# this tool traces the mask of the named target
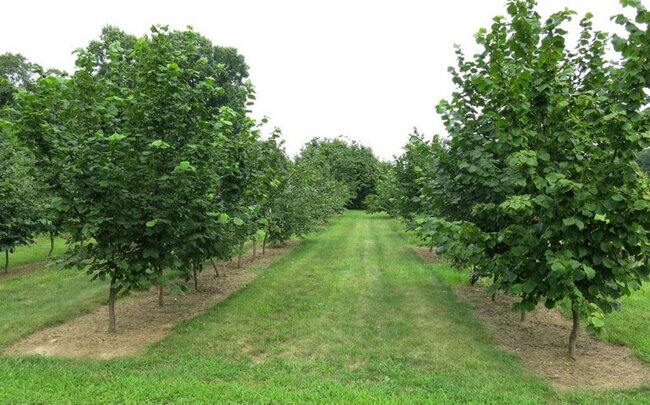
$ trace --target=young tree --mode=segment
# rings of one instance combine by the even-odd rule
[[[33,175],[33,163],[28,152],[18,146],[9,131],[10,124],[0,118],[0,214],[0,252],[4,252],[4,272],[8,273],[9,261],[9,254],[19,245],[31,243],[33,234],[38,224],[38,187]]]
[[[648,96],[644,91],[650,81],[649,44],[647,26],[649,14],[638,2],[624,1],[637,7],[636,24],[621,16],[616,18],[630,33],[628,38],[614,38],[614,48],[622,53],[622,63],[610,65],[605,58],[607,34],[592,30],[590,14],[580,21],[582,30],[576,50],[567,49],[565,26],[574,13],[567,10],[554,14],[544,22],[536,11],[534,0],[508,1],[508,18],[496,17],[490,30],[481,29],[475,39],[484,50],[468,61],[458,49],[458,66],[451,71],[458,88],[451,100],[440,103],[439,108],[451,137],[447,157],[437,166],[435,194],[449,200],[443,219],[430,220],[429,224],[437,231],[437,241],[455,258],[471,264],[480,275],[494,278],[490,291],[501,290],[521,297],[517,310],[531,310],[542,300],[549,309],[566,298],[571,302],[574,326],[569,340],[569,353],[573,358],[581,311],[585,313],[591,328],[598,329],[603,326],[603,313],[618,307],[618,298],[638,288],[648,272],[650,215],[650,195],[645,177],[641,175],[635,160],[650,139],[647,110]]]
[[[192,268],[201,257],[187,254],[216,232],[214,226],[203,226],[204,222],[220,217],[213,203],[219,191],[219,172],[214,168],[220,151],[230,142],[225,128],[237,125],[226,118],[215,102],[224,92],[215,79],[224,66],[210,65],[210,57],[201,54],[206,48],[207,40],[192,31],[171,32],[165,27],[152,27],[152,35],[134,40],[115,31],[105,33],[102,47],[94,43],[87,49],[78,51],[77,70],[69,79],[50,77],[40,80],[34,93],[25,95],[21,108],[29,139],[46,149],[56,150],[53,160],[59,187],[57,206],[75,221],[66,222],[72,241],[86,241],[71,252],[70,262],[84,266],[96,278],[110,278],[109,307],[109,332],[116,329],[114,307],[117,293],[148,280],[163,286],[168,283],[163,271],[170,268],[181,269]],[[162,305],[162,287],[158,301]],[[38,116],[47,110],[48,116]],[[232,160],[220,163],[227,166]]]

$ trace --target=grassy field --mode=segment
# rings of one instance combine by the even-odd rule
[[[46,269],[20,276],[0,281],[0,347],[30,334],[39,329],[56,323],[89,310],[107,300],[108,290],[106,283],[88,281],[90,277],[84,271],[65,269]]]
[[[50,240],[48,235],[42,235],[34,239],[34,243],[28,246],[21,246],[16,248],[15,252],[10,254],[9,259],[9,273],[13,267],[14,267],[39,261],[45,260],[50,249]],[[65,240],[57,237],[55,241],[54,249],[52,255],[54,257],[58,256],[65,251]],[[0,258],[0,272],[4,271],[5,261],[5,253],[1,251]]]
[[[632,348],[639,357],[650,363],[650,284],[645,284],[642,289],[631,296],[622,299],[622,309],[607,316],[606,323],[606,327],[607,333],[605,339],[617,343],[624,344]]]
[[[107,361],[73,360],[34,357],[0,358],[0,403],[205,403],[481,403],[648,403],[650,388],[606,393],[591,391],[562,394],[520,368],[518,357],[495,348],[490,337],[466,306],[456,300],[448,285],[463,278],[444,265],[424,264],[410,248],[397,222],[381,216],[352,211],[337,219],[325,231],[311,237],[289,254],[261,273],[253,283],[198,318],[180,324],[168,338],[150,347],[145,357]],[[19,287],[13,293],[0,295],[13,301]],[[45,311],[58,312],[57,307],[43,307]],[[1,324],[0,335],[9,332]],[[56,273],[66,280],[68,275]]]

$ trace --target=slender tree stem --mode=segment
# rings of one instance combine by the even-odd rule
[[[211,263],[215,272],[216,277],[220,277],[220,275],[216,264],[213,259],[214,258],[210,258]]]
[[[580,319],[580,315],[577,306],[577,302],[573,299],[571,308],[572,312],[573,323],[569,341],[569,354],[572,359],[576,359],[576,346],[577,336],[579,331]]]
[[[266,231],[264,235],[262,246],[262,253],[264,256],[266,247],[267,241],[268,231]]]
[[[164,291],[163,286],[160,280],[161,277],[162,279],[162,270],[159,268],[157,271],[159,278],[158,285],[157,283],[158,301],[158,306],[163,308],[164,304],[163,291]]]
[[[49,233],[50,239],[50,249],[48,253],[47,257],[51,257],[52,254],[54,249],[54,234],[51,230]]]
[[[5,250],[5,260],[4,273],[6,274],[8,273],[9,259],[9,249]]]
[[[115,304],[117,295],[121,289],[121,287],[115,287],[115,281],[116,281],[115,277],[112,277],[111,282],[109,293],[109,322],[108,333],[116,333],[116,325]]]

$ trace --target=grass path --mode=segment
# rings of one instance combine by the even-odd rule
[[[490,337],[464,304],[459,303],[443,280],[450,275],[446,266],[424,264],[406,243],[397,223],[385,217],[350,211],[322,232],[309,238],[292,252],[261,273],[253,283],[198,318],[181,323],[168,338],[152,346],[144,357],[107,361],[84,361],[32,357],[0,359],[0,403],[233,403],[449,403],[604,403],[647,403],[650,390],[600,393],[587,391],[560,395],[548,385],[522,370],[516,357],[495,349]]]
[[[38,235],[35,239],[33,244],[26,246],[20,246],[16,248],[14,252],[9,255],[9,272],[11,272],[14,267],[45,260],[50,249],[50,240],[48,235]],[[66,243],[65,239],[56,236],[52,257],[58,256],[64,252],[66,247]],[[0,255],[0,271],[4,271],[5,259],[5,252],[3,251]]]

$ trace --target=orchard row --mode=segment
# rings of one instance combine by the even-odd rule
[[[278,129],[263,137],[262,126],[246,115],[255,97],[244,58],[234,49],[216,46],[193,30],[171,31],[165,27],[152,27],[151,34],[140,39],[108,26],[98,40],[76,51],[76,68],[72,74],[42,70],[18,55],[4,54],[0,61],[1,142],[0,147],[0,249],[7,254],[18,245],[30,243],[35,234],[65,235],[69,240],[66,264],[84,269],[95,278],[110,280],[109,305],[109,331],[115,332],[115,300],[119,293],[145,284],[170,285],[169,272],[181,273],[188,279],[203,269],[203,264],[215,258],[226,260],[243,253],[244,243],[281,244],[293,236],[305,235],[347,206],[358,206],[371,185],[365,179],[374,176],[376,160],[369,149],[343,140],[312,140],[295,160],[285,154]],[[355,164],[345,166],[345,161],[366,162],[366,166]],[[161,306],[163,288],[158,288]]]

